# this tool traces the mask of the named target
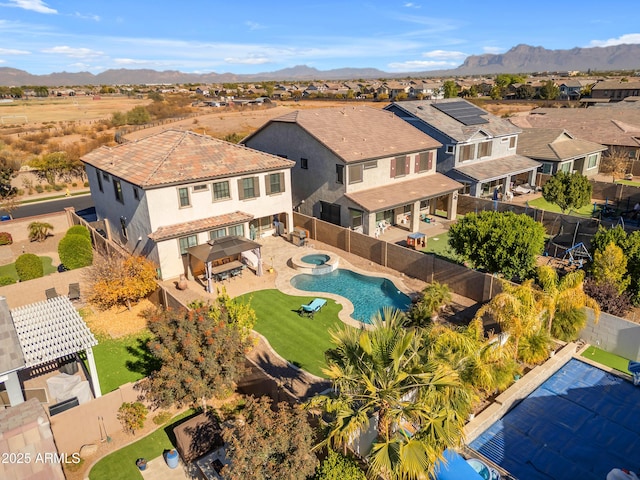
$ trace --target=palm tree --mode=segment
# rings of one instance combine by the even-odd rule
[[[45,222],[31,222],[28,226],[29,233],[29,237],[30,241],[35,241],[42,242],[49,236],[49,231],[54,228],[52,224]]]
[[[320,407],[331,416],[326,439],[321,444],[344,448],[373,424],[377,434],[369,455],[370,475],[374,477],[379,475],[388,480],[425,478],[446,448],[461,445],[464,422],[470,410],[471,396],[454,371],[443,363],[425,361],[420,354],[424,333],[421,329],[403,328],[401,312],[385,308],[382,313],[375,316],[370,330],[357,330],[347,326],[331,333],[335,348],[327,352],[328,368],[323,371],[334,383],[335,396],[315,396],[308,404],[309,408]]]
[[[586,324],[586,316],[585,307],[593,308],[595,314],[595,322],[599,320],[600,308],[597,302],[583,291],[584,271],[578,270],[571,272],[560,279],[556,270],[549,265],[538,267],[537,278],[542,289],[547,323],[547,330],[553,337],[566,341],[576,340],[578,334]]]
[[[426,326],[429,322],[438,320],[438,312],[448,303],[452,301],[452,296],[450,288],[445,284],[435,281],[424,288],[417,303],[415,303],[407,315],[409,321],[405,322],[407,326]]]

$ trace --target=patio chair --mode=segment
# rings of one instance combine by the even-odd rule
[[[59,296],[55,288],[53,287],[54,288],[49,288],[45,290],[45,293],[47,300],[50,300],[55,298]]]
[[[80,298],[80,287],[79,283],[70,283],[69,285],[69,289],[68,298],[73,301],[74,300],[79,300]]]
[[[301,305],[297,313],[301,316],[305,316],[313,318],[314,314],[320,311],[321,309],[327,302],[325,299],[316,298],[313,301],[306,305]]]

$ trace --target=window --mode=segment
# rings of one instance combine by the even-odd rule
[[[301,158],[300,161],[300,165],[301,169],[308,169],[308,159],[306,158]]]
[[[449,154],[453,154],[454,152],[454,145],[447,145],[446,148],[446,153]]]
[[[472,160],[474,157],[475,149],[475,145],[473,144],[469,144],[467,145],[463,145],[460,150],[460,161],[462,162]]]
[[[551,163],[542,163],[541,168],[541,173],[549,175],[551,175],[553,171],[553,167]]]
[[[127,233],[126,218],[124,217],[120,217],[121,232],[124,239],[126,239],[128,238]]]
[[[259,234],[265,231],[273,228],[273,216],[269,215],[251,220],[250,222],[250,238],[255,240],[256,234]],[[253,238],[251,238],[251,235],[253,235]]]
[[[598,154],[590,154],[588,157],[587,168],[589,169],[594,168],[597,166]]]
[[[419,154],[418,167],[417,171],[420,172],[430,171],[433,166],[433,160],[434,152],[423,152]]]
[[[363,180],[363,165],[362,164],[358,165],[352,165],[348,167],[349,184],[357,183],[361,183]]]
[[[571,171],[572,164],[571,162],[561,163],[558,169],[560,171],[567,172],[565,173],[570,173]]]
[[[213,200],[215,201],[222,200],[230,198],[229,182],[227,181],[213,183]]]
[[[240,198],[240,200],[249,199],[259,197],[259,188],[258,177],[249,177],[249,178],[238,179],[238,187]]]
[[[134,186],[133,189],[133,194],[135,199],[138,200],[140,199],[139,191],[138,188]]]
[[[492,141],[485,141],[478,144],[478,158],[487,157],[491,155],[492,151]]]
[[[392,160],[392,177],[400,177],[406,175],[408,171],[408,157],[403,156],[399,156]]]
[[[349,209],[350,213],[351,221],[351,227],[353,228],[362,227],[363,223],[363,211],[351,209]]]
[[[114,179],[113,178],[113,183],[115,196],[116,200],[121,203],[124,203],[123,194],[122,188],[120,180]]]
[[[98,187],[101,192],[105,191],[103,189],[103,187],[102,178],[100,173],[101,172],[97,171],[97,175]]]
[[[225,228],[221,228],[219,229],[213,230],[209,232],[210,241],[211,240],[213,240],[227,236],[227,229]]]
[[[197,236],[195,235],[192,235],[180,238],[179,237],[179,242],[180,254],[182,255],[186,255],[187,253],[187,249],[189,248],[197,245]]]
[[[276,173],[270,174],[265,177],[266,189],[266,193],[269,195],[273,194],[282,193],[285,191],[284,180],[284,173],[280,172],[281,173]]]
[[[201,184],[199,185],[194,185],[192,188],[192,189],[194,193],[198,192],[202,192],[210,190],[208,184]]]
[[[228,229],[229,235],[234,236],[244,236],[244,227],[241,223],[240,225],[230,226]]]
[[[179,202],[179,207],[182,208],[189,207],[191,206],[189,193],[189,189],[186,187],[180,187],[182,188],[178,188]]]
[[[511,136],[509,140],[509,149],[513,149],[516,148],[516,141],[517,137],[515,136]]]
[[[344,184],[344,165],[338,164],[336,164],[336,183],[343,184]]]
[[[102,172],[102,176],[104,180],[109,181],[110,179],[110,177],[108,173],[104,172]]]
[[[377,161],[370,161],[364,163],[364,169],[372,169],[377,168]]]

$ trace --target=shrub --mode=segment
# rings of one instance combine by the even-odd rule
[[[39,185],[35,185],[34,188],[37,193],[43,193],[44,189],[42,185],[38,184]]]
[[[148,412],[147,406],[140,402],[132,402],[134,403],[124,402],[119,409],[117,416],[123,427],[123,431],[127,433],[135,434],[135,431],[143,428]]]
[[[80,268],[91,265],[93,258],[93,254],[91,242],[85,235],[72,234],[70,235],[65,235],[60,241],[58,247],[58,253],[62,264],[69,270]]]
[[[16,282],[16,281],[13,277],[9,276],[0,276],[0,286],[4,286],[17,283]]]
[[[28,254],[23,254],[18,257],[15,263],[15,267],[20,281],[24,281],[36,278],[40,278],[44,275],[42,262],[39,257],[34,254],[26,253]]]
[[[87,227],[86,227],[82,225],[74,225],[68,229],[65,235],[80,235],[84,236],[88,239],[91,240],[91,235]]]
[[[13,243],[12,236],[10,233],[6,232],[0,232],[0,245],[9,245]]]
[[[350,457],[345,456],[330,449],[327,457],[318,469],[314,478],[316,480],[366,480],[366,476],[355,460]]]
[[[85,181],[83,185],[85,186],[83,187],[89,187],[89,182],[87,181]]]

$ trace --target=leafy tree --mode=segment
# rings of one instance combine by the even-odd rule
[[[258,399],[250,398],[241,414],[242,418],[223,430],[223,437],[227,445],[226,450],[231,463],[222,470],[223,477],[228,480],[244,480],[249,478],[257,480],[295,480],[307,478],[313,474],[318,460],[312,452],[313,440],[313,431],[308,422],[306,412],[300,408],[283,402],[276,406],[274,411],[270,400],[265,397]]]
[[[31,222],[28,226],[28,237],[30,241],[34,241],[41,242],[45,241],[48,236],[50,231],[54,228],[52,224],[45,222],[39,222]]]
[[[544,199],[549,202],[558,205],[564,213],[571,209],[578,209],[590,203],[592,192],[592,186],[587,177],[577,172],[573,173],[568,173],[563,171],[559,171],[550,178],[542,188],[542,194]]]
[[[366,480],[365,474],[354,459],[349,456],[344,455],[331,449],[329,449],[327,458],[322,462],[315,475],[314,480]]]
[[[62,264],[69,270],[86,267],[92,264],[93,258],[93,251],[91,241],[87,239],[84,235],[75,235],[65,235],[60,241],[58,245],[58,253]]]
[[[55,185],[57,178],[69,179],[72,177],[81,177],[84,172],[82,162],[78,159],[71,159],[65,151],[59,151],[46,154],[40,157],[36,157],[29,162],[29,165],[36,170],[36,175],[40,178],[46,181],[51,185]]]
[[[543,226],[524,214],[518,215],[512,212],[483,211],[479,213],[469,213],[450,227],[449,236],[449,244],[458,254],[478,268],[486,270],[492,273],[501,273],[507,278],[517,277],[524,278],[534,270],[537,256],[543,253],[545,231]]]
[[[69,235],[76,234],[85,236],[87,239],[91,240],[91,234],[88,228],[83,225],[74,225],[68,229],[67,230],[65,234],[65,235]]]
[[[592,278],[587,278],[583,286],[585,293],[595,300],[602,311],[623,318],[632,306],[630,295],[626,292],[619,294],[617,286],[608,282],[597,282]]]
[[[3,156],[0,156],[0,199],[4,200],[13,197],[17,194],[17,187],[12,186],[12,180],[16,174],[15,169],[11,162]]]
[[[134,435],[136,430],[142,429],[148,413],[147,407],[142,402],[124,402],[118,410],[117,418],[121,423],[123,427],[123,431]]]
[[[527,84],[523,84],[523,85],[518,86],[516,90],[516,98],[528,100],[534,98],[535,94],[535,88],[532,86]]]
[[[89,282],[89,301],[103,310],[118,305],[125,305],[131,310],[131,304],[145,297],[156,289],[157,270],[154,263],[142,256],[130,256],[122,257],[118,255],[113,255],[109,257],[98,257],[87,275]]]
[[[123,126],[127,124],[127,116],[125,113],[118,111],[112,113],[111,120],[111,124],[116,127],[121,126]]]
[[[495,85],[491,88],[490,93],[490,98],[494,100],[498,100],[503,98],[504,96],[504,89],[497,85]]]
[[[542,288],[544,311],[547,323],[547,331],[554,337],[564,341],[571,341],[576,340],[579,333],[585,326],[587,319],[585,307],[593,308],[595,315],[595,320],[598,320],[600,311],[598,303],[583,291],[584,270],[578,270],[571,272],[560,278],[556,270],[550,266],[546,265],[538,268],[537,275],[538,282]]]
[[[620,295],[629,286],[630,280],[627,275],[627,265],[628,261],[620,247],[612,242],[605,247],[604,251],[598,250],[595,251],[591,268],[591,274],[596,283],[609,283],[615,286]]]
[[[464,423],[470,411],[471,394],[463,385],[457,373],[442,362],[425,361],[420,354],[424,332],[420,329],[407,329],[402,324],[402,314],[389,308],[374,317],[371,330],[358,330],[347,326],[331,333],[335,348],[326,352],[328,368],[323,371],[333,382],[337,397],[321,395],[312,398],[307,405],[311,409],[321,407],[329,419],[326,439],[320,444],[344,448],[354,437],[368,428],[373,417],[377,417],[377,435],[369,455],[370,473],[372,477],[379,475],[387,479],[413,479],[433,472],[434,464],[445,448],[459,445],[462,439]],[[412,425],[416,431],[411,437],[401,425]]]
[[[553,100],[557,99],[560,93],[560,89],[553,80],[549,80],[539,89],[539,95],[540,99],[545,100]]]
[[[24,91],[21,87],[13,86],[15,87],[10,87],[10,95],[14,98],[22,98],[24,95]]]
[[[139,383],[139,387],[144,393],[144,398],[155,406],[164,408],[175,405],[196,405],[200,403],[206,409],[206,402],[213,398],[224,398],[233,392],[237,380],[244,371],[245,351],[249,346],[247,341],[242,341],[240,332],[228,323],[228,313],[220,307],[212,312],[207,306],[185,312],[157,309],[146,312],[148,327],[155,336],[148,346],[153,355],[162,363],[161,368]]]
[[[130,110],[127,114],[127,123],[131,125],[141,125],[147,123],[152,119],[147,109],[143,106],[137,106]]]
[[[618,178],[623,178],[625,174],[629,171],[631,164],[628,150],[624,148],[615,146],[610,146],[602,157],[600,163],[599,171],[602,173],[611,175],[614,182]]]
[[[454,98],[458,96],[459,90],[459,89],[455,81],[451,80],[447,80],[443,83],[442,87],[444,96],[444,98]]]
[[[425,287],[421,293],[417,302],[413,304],[410,310],[407,314],[408,320],[404,323],[408,326],[425,326],[428,322],[437,320],[439,310],[452,300],[451,292],[448,285],[434,281]]]
[[[24,281],[42,277],[44,274],[42,262],[39,257],[34,254],[26,253],[21,255],[16,259],[15,268],[20,281]]]
[[[48,97],[49,93],[48,88],[45,86],[35,86],[33,89],[36,97]]]

